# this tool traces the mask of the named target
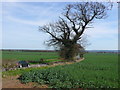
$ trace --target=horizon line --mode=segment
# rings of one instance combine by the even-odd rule
[[[38,49],[26,48],[0,48],[0,50],[48,50],[49,51],[54,50],[55,52],[55,49]],[[84,49],[87,50],[120,50],[118,49]]]

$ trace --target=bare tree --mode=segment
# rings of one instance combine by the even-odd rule
[[[49,45],[57,45],[59,48],[61,52],[60,54],[61,56],[62,57],[67,60],[74,60],[74,57],[77,55],[79,48],[84,48],[79,44],[78,46],[78,41],[80,41],[84,32],[87,28],[90,28],[90,26],[96,18],[97,19],[104,19],[107,15],[107,11],[110,10],[110,5],[107,3],[89,2],[80,2],[82,3],[71,4],[67,5],[62,14],[62,17],[59,17],[59,20],[53,23],[52,23],[42,26],[39,27],[39,30],[49,34],[51,37],[51,39],[49,41]]]

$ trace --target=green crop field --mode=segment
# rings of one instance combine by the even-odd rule
[[[85,55],[85,60],[81,61],[82,62],[72,64],[70,65],[58,66],[50,68],[44,69],[31,70],[31,71],[23,73],[20,77],[21,82],[24,83],[32,82],[36,82],[40,84],[46,84],[50,86],[48,87],[55,88],[118,88],[118,55],[116,54],[109,54],[107,53],[105,54],[89,53]]]
[[[57,52],[30,52],[16,51],[2,51],[2,62],[3,68],[9,69],[15,67],[17,62],[20,61],[28,61],[30,65],[31,64],[41,64],[39,63],[44,64],[49,64],[55,62],[64,61],[60,59],[59,60],[59,56]]]
[[[29,60],[35,60],[36,61],[42,59],[55,59],[59,58],[58,54],[55,52],[29,52],[15,51],[3,51],[2,54],[2,59],[5,60],[14,60],[12,61],[17,60],[26,60],[24,61]]]
[[[21,75],[20,78],[19,78],[22,83],[35,82],[39,83],[40,84],[47,84],[49,87],[54,88],[118,88],[118,81],[119,83],[118,74],[118,54],[108,53],[88,53],[84,55],[85,59],[83,61],[76,63],[73,64],[60,66],[50,67],[32,68],[15,70],[11,71],[7,71],[3,72],[3,75]],[[54,52],[19,52],[13,51],[15,52],[10,52],[4,51],[3,54],[3,60],[9,60],[11,61],[15,59],[16,60],[21,60],[19,59],[26,60],[39,60],[40,58],[47,59],[55,59],[59,58],[58,53]]]

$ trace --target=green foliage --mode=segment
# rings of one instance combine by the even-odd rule
[[[61,46],[60,51],[59,50],[60,57],[61,57],[68,61],[72,61],[76,60],[76,57],[79,53],[81,57],[82,56],[81,58],[83,58],[83,54],[85,54],[85,51],[83,47],[79,44],[72,44],[70,41],[69,43],[65,42],[68,43],[64,46]]]
[[[21,75],[19,79],[20,79],[22,83],[35,82],[39,83],[40,84],[47,84],[52,88],[118,88],[118,58],[117,54],[104,54],[90,53],[85,55],[85,60],[81,62],[72,64],[70,65],[58,66],[46,69],[34,70],[28,71],[30,72],[25,72]]]
[[[44,67],[40,67],[28,68],[23,68],[25,69],[21,68],[16,70],[6,71],[2,72],[2,76],[3,78],[7,76],[13,76],[20,75],[25,72],[28,72],[32,70],[36,70],[50,68],[46,66]]]

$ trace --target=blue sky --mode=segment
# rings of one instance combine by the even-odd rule
[[[64,3],[56,2],[42,2],[35,2],[37,3],[29,2],[4,2],[6,3],[2,3],[2,12],[0,12],[1,15],[2,13],[2,28],[3,26],[2,33],[2,48],[11,49],[37,49],[44,50],[53,49],[51,46],[51,48],[46,46],[44,43],[44,41],[49,40],[50,36],[49,35],[38,31],[38,27],[57,20],[66,4],[68,4],[68,2],[62,2]],[[83,33],[87,35],[87,38],[89,42],[91,45],[87,47],[86,48],[86,49],[91,50],[113,50],[118,49],[118,9],[117,4],[114,4],[113,8],[112,10],[108,12],[108,18],[102,20],[98,20],[93,23],[93,27],[95,28],[88,29]]]

